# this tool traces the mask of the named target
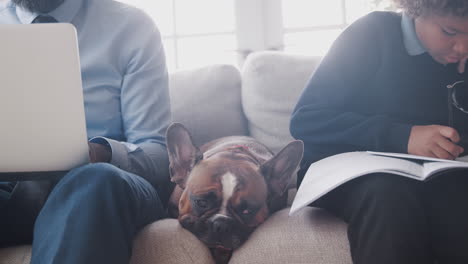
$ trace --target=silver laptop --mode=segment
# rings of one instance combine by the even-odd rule
[[[34,24],[32,25],[0,25],[0,176],[5,173],[43,172],[66,171],[84,164],[88,162],[88,149],[83,96],[76,30],[71,24]]]

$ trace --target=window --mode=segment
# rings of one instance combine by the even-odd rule
[[[167,56],[167,62],[170,71],[181,68],[188,68],[217,63],[225,63],[240,65],[245,57],[251,52],[261,50],[282,50],[286,52],[321,56],[325,54],[332,43],[345,27],[361,16],[373,10],[380,10],[391,9],[390,0],[118,0],[142,8],[154,19],[161,32]]]
[[[390,1],[386,0],[282,0],[284,43],[284,50],[287,52],[321,56],[325,54],[332,43],[345,27],[360,17],[374,10],[390,10],[393,8]]]
[[[235,0],[125,0],[118,0],[136,6],[146,11],[154,20],[161,32],[167,58],[168,67],[170,71],[181,68],[190,68],[215,63],[222,63],[237,64],[237,46],[235,28],[235,19],[234,4]]]

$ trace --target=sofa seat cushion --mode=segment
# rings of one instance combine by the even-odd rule
[[[245,114],[247,118],[250,135],[269,147],[272,151],[276,153],[289,142],[292,138],[289,131],[289,124],[291,115],[294,108],[303,89],[320,61],[321,57],[314,57],[286,54],[281,52],[265,51],[251,54],[247,59],[242,70],[242,103]]]
[[[229,264],[237,264],[252,263],[259,264],[282,263],[303,263],[326,264],[352,264],[346,230],[346,224],[342,221],[332,216],[322,209],[308,207],[303,209],[293,216],[288,216],[289,208],[280,211],[274,214],[252,234],[245,244],[234,253]]]
[[[188,231],[180,226],[178,220],[174,219],[163,219],[155,222],[145,227],[137,236],[134,242],[130,264],[153,264],[157,263],[172,264],[190,263],[193,264],[215,264],[207,247],[193,235]]]
[[[29,264],[31,259],[31,246],[29,245],[22,245],[24,246],[19,246],[7,248],[4,248],[0,249],[0,263],[3,264]]]
[[[212,65],[194,69],[177,71],[171,74],[169,80],[170,88],[171,104],[173,120],[182,124],[191,131],[193,138],[195,144],[200,145],[214,139],[225,136],[238,135],[247,135],[247,126],[245,117],[242,110],[241,97],[241,77],[238,69],[231,65]]]
[[[346,232],[346,224],[321,209],[307,207],[292,216],[288,216],[289,208],[280,211],[274,214],[253,233],[243,246],[234,252],[229,264],[241,264],[250,263],[254,264],[291,263],[338,264],[352,264]],[[209,251],[204,244],[188,231],[182,228],[176,219],[165,219],[150,224],[141,231],[134,242],[133,254],[131,264],[150,264],[154,263],[177,264],[183,263],[206,264],[212,264],[213,260]]]

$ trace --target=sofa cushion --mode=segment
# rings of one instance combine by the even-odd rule
[[[352,264],[346,232],[346,223],[332,216],[325,211],[321,209],[307,207],[292,216],[288,216],[289,208],[285,209],[274,214],[264,223],[258,227],[246,242],[234,252],[229,264],[243,264],[247,263],[258,264],[283,263],[346,264]],[[150,264],[154,263],[177,264],[181,263],[206,264],[214,263],[209,251],[204,244],[188,231],[182,228],[176,219],[167,219],[158,221],[147,226],[141,231],[135,240],[131,264]]]
[[[231,259],[230,264],[237,264],[252,263],[259,264],[282,263],[303,263],[326,264],[352,264],[346,230],[346,224],[342,221],[332,216],[322,209],[308,207],[303,209],[293,216],[288,216],[289,208],[285,209],[274,214],[252,234],[245,244],[235,251]]]
[[[289,123],[291,114],[303,89],[319,62],[321,58],[287,54],[281,52],[265,51],[251,54],[247,59],[242,70],[242,103],[244,111],[248,121],[248,128],[251,136],[263,143],[276,153],[289,142],[292,138],[289,131]]]
[[[241,100],[241,81],[238,69],[230,65],[214,65],[210,66],[188,70],[178,71],[170,75],[170,91],[173,120],[181,123],[191,131],[195,144],[199,145],[222,136],[239,135],[247,135],[247,129],[246,120],[242,111]]]
[[[178,220],[174,219],[164,219],[153,223],[145,227],[137,236],[134,242],[130,264],[156,264],[154,263],[175,264],[187,263],[196,264],[215,264],[208,249],[204,244],[188,231],[180,226]]]

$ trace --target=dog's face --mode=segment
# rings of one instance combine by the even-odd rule
[[[174,124],[169,127],[167,134],[167,143],[170,162],[171,178],[182,190],[178,203],[178,218],[182,226],[190,231],[209,247],[224,250],[231,251],[237,248],[245,241],[255,228],[265,221],[270,213],[270,202],[282,195],[295,172],[302,157],[303,145],[301,141],[293,141],[284,148],[276,155],[268,155],[269,159],[265,160],[257,155],[255,149],[255,144],[243,145],[242,139],[235,145],[230,144],[227,148],[219,147],[220,143],[207,146],[202,146],[203,152],[193,144],[189,133],[181,124]]]
[[[179,201],[179,220],[182,226],[192,232],[209,247],[218,247],[230,250],[238,248],[247,238],[252,231],[267,218],[269,210],[267,205],[268,187],[258,167],[241,153],[227,151],[216,154],[208,159],[200,161],[192,170],[187,180],[185,188]]]

